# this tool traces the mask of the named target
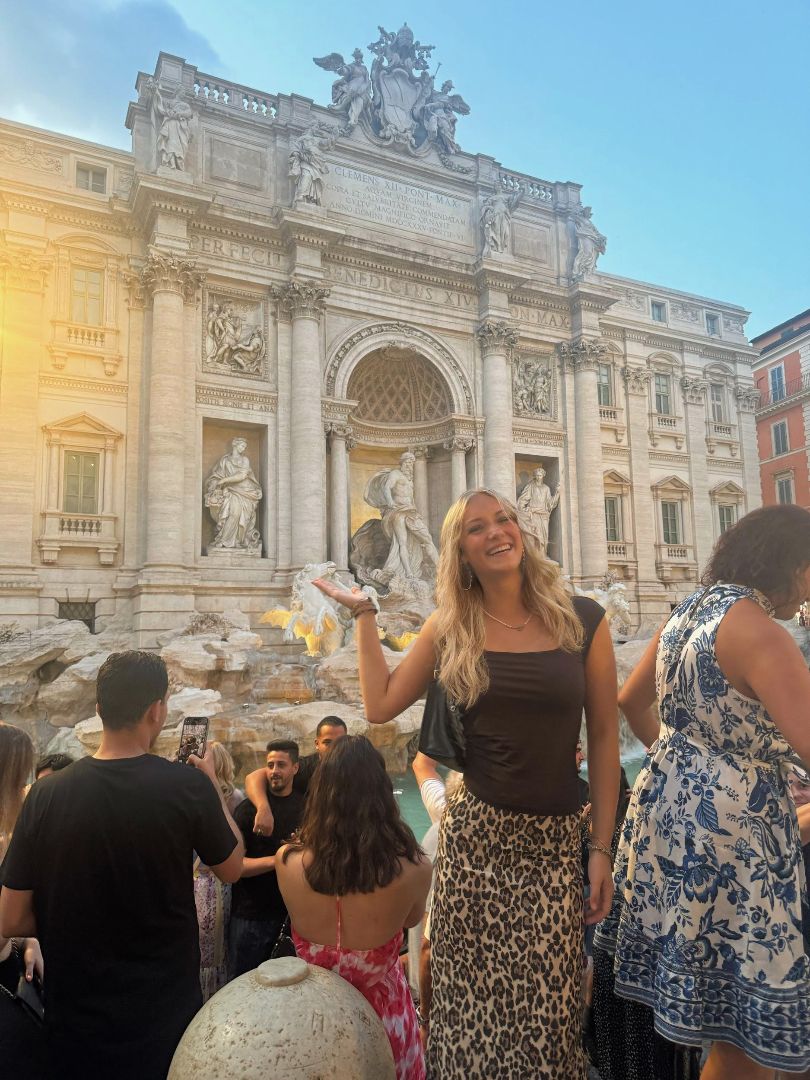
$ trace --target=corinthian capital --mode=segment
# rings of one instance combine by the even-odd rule
[[[308,317],[318,319],[323,311],[324,302],[330,294],[330,290],[299,279],[294,278],[281,286],[273,285],[270,290],[272,297],[278,301],[281,312],[294,318],[299,317]]]
[[[752,385],[747,385],[739,383],[735,385],[735,396],[739,404],[741,411],[745,412],[754,413],[760,408],[761,402],[761,393],[759,389]]]
[[[652,374],[648,368],[639,366],[628,366],[621,369],[622,373],[628,392],[628,393],[642,396],[646,395]]]
[[[44,291],[48,273],[52,266],[52,260],[39,253],[23,247],[9,247],[5,246],[0,249],[0,271],[5,270],[7,287],[20,291],[40,293]]]
[[[198,269],[196,261],[183,258],[173,253],[161,251],[151,246],[148,253],[146,265],[140,270],[140,282],[144,294],[149,295],[162,291],[179,293],[187,301],[192,300],[205,279],[205,272]]]
[[[705,403],[707,388],[708,385],[706,381],[697,377],[685,375],[681,380],[681,385],[685,399],[688,404],[701,405]]]
[[[595,369],[606,355],[606,347],[596,339],[587,339],[583,338],[575,342],[563,342],[558,345],[558,352],[563,366],[575,371],[582,370]]]
[[[443,443],[444,448],[452,452],[456,451],[466,453],[473,449],[474,443],[474,438],[465,436],[454,436]]]
[[[501,320],[486,320],[478,327],[477,334],[484,356],[492,352],[505,353],[509,355],[518,342],[518,331],[508,322]]]

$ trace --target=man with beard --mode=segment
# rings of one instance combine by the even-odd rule
[[[287,914],[279,889],[275,869],[275,854],[292,835],[301,823],[306,798],[292,787],[298,770],[299,752],[298,744],[291,740],[276,740],[268,743],[265,773],[268,800],[274,823],[271,834],[254,832],[256,809],[251,800],[245,799],[234,812],[234,819],[244,838],[245,854],[241,878],[233,886],[231,914],[228,939],[228,972],[231,979],[253,969],[269,958]]]

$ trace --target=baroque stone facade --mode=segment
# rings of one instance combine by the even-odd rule
[[[574,183],[548,181],[508,170],[490,157],[462,150],[466,103],[448,82],[437,88],[427,70],[430,52],[404,27],[347,62],[335,52],[317,62],[338,76],[328,108],[294,95],[262,93],[200,72],[184,60],[161,53],[154,74],[139,74],[127,117],[133,147],[129,153],[0,120],[0,341],[0,619],[30,627],[83,610],[101,628],[116,618],[134,626],[144,646],[197,612],[239,607],[253,619],[287,596],[296,569],[329,559],[346,569],[352,536],[377,513],[362,496],[370,479],[413,452],[413,500],[435,542],[448,504],[469,486],[482,483],[516,497],[541,465],[551,490],[562,492],[549,517],[548,550],[577,584],[592,585],[611,569],[626,582],[635,620],[653,622],[691,588],[722,526],[760,502],[749,347],[742,308],[603,273],[596,265],[607,247]]]

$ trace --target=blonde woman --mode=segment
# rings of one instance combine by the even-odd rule
[[[43,974],[42,957],[38,942],[32,938],[9,939],[0,936],[0,1058],[0,1071],[4,1075],[43,1078],[47,1075],[44,1043],[41,1031],[13,999],[22,969],[31,982],[35,971],[41,979]],[[2,863],[16,822],[24,800],[26,787],[31,778],[34,762],[34,747],[27,733],[15,727],[0,722],[0,887],[2,887]]]
[[[367,717],[371,723],[386,723],[423,695],[434,673],[464,712],[466,755],[463,783],[449,800],[441,825],[431,923],[433,994],[429,1018],[428,1069],[434,1080],[465,1080],[476,1075],[492,1080],[585,1080],[580,1034],[580,995],[583,912],[577,779],[575,753],[583,709],[587,720],[593,828],[589,860],[591,891],[585,922],[596,923],[608,912],[612,894],[610,847],[619,777],[615,661],[603,610],[591,600],[569,596],[557,565],[546,558],[534,537],[521,529],[514,503],[484,488],[463,495],[449,510],[442,529],[437,580],[437,607],[394,674],[387,669],[376,630],[373,605],[364,596],[321,581],[320,589],[351,609],[356,619],[361,688]]]
[[[194,867],[194,891],[200,935],[200,982],[204,1003],[227,982],[227,968],[226,945],[231,902],[231,885],[223,882],[204,864],[197,857]],[[234,786],[235,768],[233,760],[227,749],[218,742],[212,742],[210,746],[213,754],[216,778],[228,809],[231,814],[244,799],[244,794]]]

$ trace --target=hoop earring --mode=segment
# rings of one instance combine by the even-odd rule
[[[520,563],[522,571],[525,571],[526,565],[526,551],[524,546],[522,553]]]
[[[467,585],[462,585],[463,591],[470,591],[474,580],[474,576],[471,568],[468,568],[468,572],[469,576]]]

